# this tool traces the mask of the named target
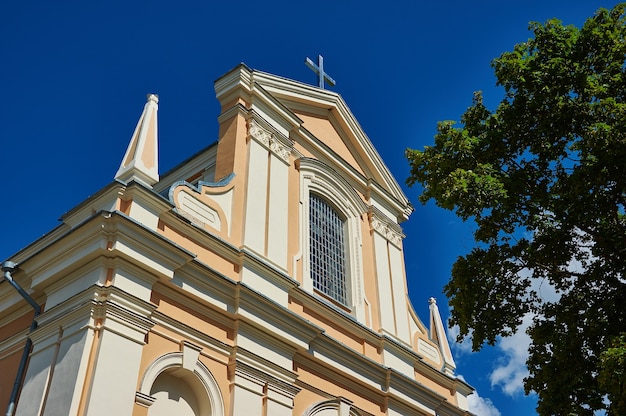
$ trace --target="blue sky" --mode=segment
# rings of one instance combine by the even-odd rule
[[[112,181],[149,92],[159,93],[160,169],[162,173],[217,139],[218,106],[212,82],[241,61],[253,68],[315,85],[316,77],[304,64],[305,57],[325,56],[325,68],[338,84],[331,89],[341,94],[417,209],[404,225],[408,285],[414,307],[423,320],[428,321],[428,297],[436,296],[442,314],[448,315],[442,290],[455,259],[472,248],[471,226],[431,204],[423,206],[417,202],[418,190],[403,186],[410,169],[403,155],[406,147],[420,148],[432,143],[437,121],[458,118],[471,103],[473,91],[483,90],[486,104],[493,108],[502,97],[490,67],[491,60],[529,37],[528,23],[554,17],[579,26],[600,7],[612,7],[617,1],[576,0],[480,1],[339,1],[334,2],[252,1],[223,2],[159,1],[57,2],[4,0],[0,4],[0,186],[5,195],[0,205],[0,260],[4,260],[57,225],[57,219],[65,212]],[[459,374],[478,389],[472,404],[479,415],[533,415],[536,398],[523,396],[520,383],[524,373],[524,334],[477,353],[469,353],[463,345],[454,347]]]

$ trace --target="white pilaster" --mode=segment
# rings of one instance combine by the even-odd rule
[[[93,359],[93,368],[91,376],[86,382],[89,387],[86,392],[85,409],[86,414],[97,416],[102,415],[131,415],[135,400],[135,393],[139,376],[140,363],[145,337],[152,325],[151,321],[147,318],[151,312],[151,306],[125,294],[114,287],[101,288],[100,300],[94,311],[94,317],[99,324],[97,328],[99,335],[98,344]]]
[[[266,231],[267,195],[268,188],[267,184],[268,178],[268,152],[261,144],[254,140],[250,140],[249,145],[249,156],[247,187],[244,238],[244,245],[261,255],[265,255]]]
[[[288,227],[288,173],[288,165],[273,153],[271,153],[270,168],[270,178],[268,211],[268,238],[267,253],[268,259],[285,270],[287,269]]]

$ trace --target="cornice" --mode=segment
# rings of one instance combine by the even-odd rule
[[[222,104],[231,100],[240,95],[239,89],[242,87],[248,92],[251,90],[252,70],[244,64],[240,64],[235,67],[219,78],[214,82],[214,86],[217,98]]]
[[[44,289],[56,281],[100,256],[111,257],[119,256],[145,269],[149,269],[158,276],[170,277],[174,270],[193,259],[193,254],[127,216],[117,212],[99,212],[45,248],[20,263],[19,267],[32,281],[32,287]]]
[[[404,402],[411,408],[427,407],[431,411],[440,407],[442,403],[447,402],[447,398],[435,392],[417,381],[402,374],[390,367],[387,390],[390,399],[398,403]]]
[[[277,122],[279,128],[287,132],[302,123],[299,118],[271,94],[266,91],[256,80],[256,72],[251,70],[246,65],[239,65],[220,78],[214,83],[215,87],[216,95],[221,104],[224,105],[237,99],[242,99],[253,108],[258,107],[260,112],[269,114],[273,120]]]
[[[149,267],[155,275],[172,278],[174,270],[195,259],[195,254],[182,247],[158,233],[122,213],[116,211],[110,214],[110,220],[105,222],[104,231],[109,233],[109,237],[112,245],[109,250],[112,256],[119,255],[126,258],[130,263],[134,263],[145,269]]]
[[[159,215],[173,208],[173,204],[167,199],[157,193],[153,189],[147,188],[142,182],[130,181],[125,190],[123,190],[119,197],[123,200],[131,199],[135,202],[140,202],[144,205],[153,209]]]
[[[202,269],[188,266],[178,271],[173,279],[156,284],[153,290],[159,292],[182,305],[190,307],[206,316],[212,320],[231,330],[235,328],[235,319],[234,312],[236,307],[237,283],[210,270],[206,271],[204,276],[200,276]],[[193,283],[193,288],[189,287]]]
[[[188,340],[203,347],[201,354],[212,359],[216,359],[221,363],[223,358],[219,358],[212,355],[203,348],[205,347],[222,357],[228,357],[231,353],[234,347],[218,340],[182,322],[173,319],[157,310],[150,316],[155,325],[164,329],[173,334],[177,334],[180,338],[172,341],[179,342],[183,340]],[[153,327],[152,331],[159,335],[164,336]]]
[[[286,273],[286,271],[250,249],[246,246],[243,246],[239,252],[239,260],[238,265],[249,270],[254,271],[260,276],[269,281],[287,293],[292,287],[299,285],[299,282]]]
[[[403,200],[399,200],[387,190],[374,180],[372,179],[368,179],[366,195],[368,199],[374,199],[390,208],[390,210],[398,213],[398,218],[394,219],[401,223],[408,219],[414,210],[413,206],[408,199]]]
[[[288,132],[302,124],[302,120],[279,100],[263,88],[257,81],[252,84],[252,95],[250,101],[253,109],[258,108],[259,112],[267,113],[272,119],[274,121],[278,123],[278,127]]]
[[[111,207],[108,211],[112,209],[118,197],[124,190],[126,185],[119,181],[113,181],[62,215],[59,219],[62,223],[9,258],[13,262],[20,264],[24,262],[73,231],[73,229],[87,222],[93,217],[99,215],[99,212],[93,213],[94,206],[98,210],[102,210],[102,206],[106,200]]]
[[[285,369],[255,354],[237,347],[233,351],[229,365],[229,371],[231,376],[236,375],[247,379],[261,385],[267,385],[274,390],[279,390],[288,396],[292,398],[302,390],[294,384],[298,377],[297,373]]]
[[[0,340],[0,361],[16,353],[23,350],[25,341],[29,334],[29,329],[27,328]]]
[[[27,303],[24,300],[13,287],[9,287],[10,291],[7,291],[8,294],[15,295],[10,297],[0,296],[0,328],[3,328],[7,325],[27,315],[33,316],[33,308]],[[9,284],[3,285],[0,282],[0,288],[11,286]],[[30,320],[25,326],[26,329],[30,324]],[[14,297],[15,301],[13,302]]]
[[[333,322],[337,322],[342,328],[346,328],[350,334],[359,338],[380,349],[383,345],[381,336],[370,328],[358,322],[354,317],[323,298],[307,291],[298,286],[293,288],[289,293],[291,298],[299,302],[304,306],[314,310],[323,309],[323,313],[329,315],[329,319]]]
[[[96,207],[98,211],[103,210],[103,202],[110,206],[106,211],[112,211],[115,207],[116,202],[119,196],[123,194],[126,188],[126,184],[118,180],[115,180],[102,188],[98,191],[62,215],[60,219],[64,223],[74,228],[89,220],[94,214],[93,208]]]
[[[242,103],[237,103],[230,108],[222,111],[222,113],[217,117],[218,124],[222,124],[223,122],[231,119],[236,116],[240,116],[245,118],[249,115],[250,110],[245,107]]]
[[[376,378],[381,379],[382,377],[382,382],[378,386],[373,382],[366,383],[354,376],[337,369],[333,364],[322,359],[322,357],[316,356],[312,353],[298,352],[294,357],[294,365],[297,367],[303,367],[325,379],[329,380],[352,391],[364,397],[368,397],[373,402],[382,405],[384,404],[386,395],[382,388],[385,384],[386,370],[379,372]]]
[[[387,374],[388,367],[385,366],[340,342],[326,333],[322,333],[310,344],[308,352],[310,355],[325,363],[331,372],[345,371],[345,375],[373,387],[379,388],[384,385]]]
[[[239,283],[239,293],[237,309],[236,310],[242,319],[263,331],[268,329],[264,324],[269,324],[279,330],[283,331],[282,337],[284,341],[288,341],[292,344],[292,348],[306,349],[310,343],[315,339],[323,332],[322,328],[306,320],[301,316],[290,310],[282,306],[251,288],[243,283]]]
[[[15,289],[7,282],[4,279],[0,284],[0,329],[8,323],[24,315],[33,313],[33,309]],[[39,291],[36,292],[31,289],[31,280],[23,272],[18,269],[12,275],[13,279],[40,305],[45,304],[45,296],[43,292]]]

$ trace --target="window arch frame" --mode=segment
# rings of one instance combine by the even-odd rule
[[[303,157],[298,160],[300,175],[300,202],[301,208],[300,223],[302,270],[302,288],[310,293],[323,294],[315,289],[311,273],[310,232],[310,195],[314,194],[323,200],[339,214],[345,220],[345,228],[344,232],[346,249],[346,296],[347,304],[344,305],[336,301],[334,303],[354,316],[361,322],[365,322],[365,300],[362,271],[362,225],[363,215],[367,215],[368,208],[355,189],[345,178],[329,166],[319,160]],[[332,301],[332,296],[321,296]]]

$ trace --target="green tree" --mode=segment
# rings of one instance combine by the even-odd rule
[[[435,200],[436,204],[476,223],[475,248],[454,263],[451,280],[444,288],[452,306],[451,323],[460,327],[460,338],[470,334],[475,351],[517,331],[524,316],[531,313],[534,319],[528,331],[532,341],[527,362],[530,374],[524,381],[525,392],[537,392],[540,415],[592,415],[594,410],[606,408],[609,415],[624,414],[624,333],[626,329],[626,35],[625,3],[610,10],[600,9],[579,28],[552,19],[543,24],[531,23],[532,38],[492,61],[498,85],[504,88],[504,97],[494,112],[486,108],[479,92],[458,125],[451,121],[439,122],[434,145],[405,151],[412,169],[407,184],[421,184],[420,202]],[[557,291],[558,299],[543,299],[538,287],[549,284]]]

